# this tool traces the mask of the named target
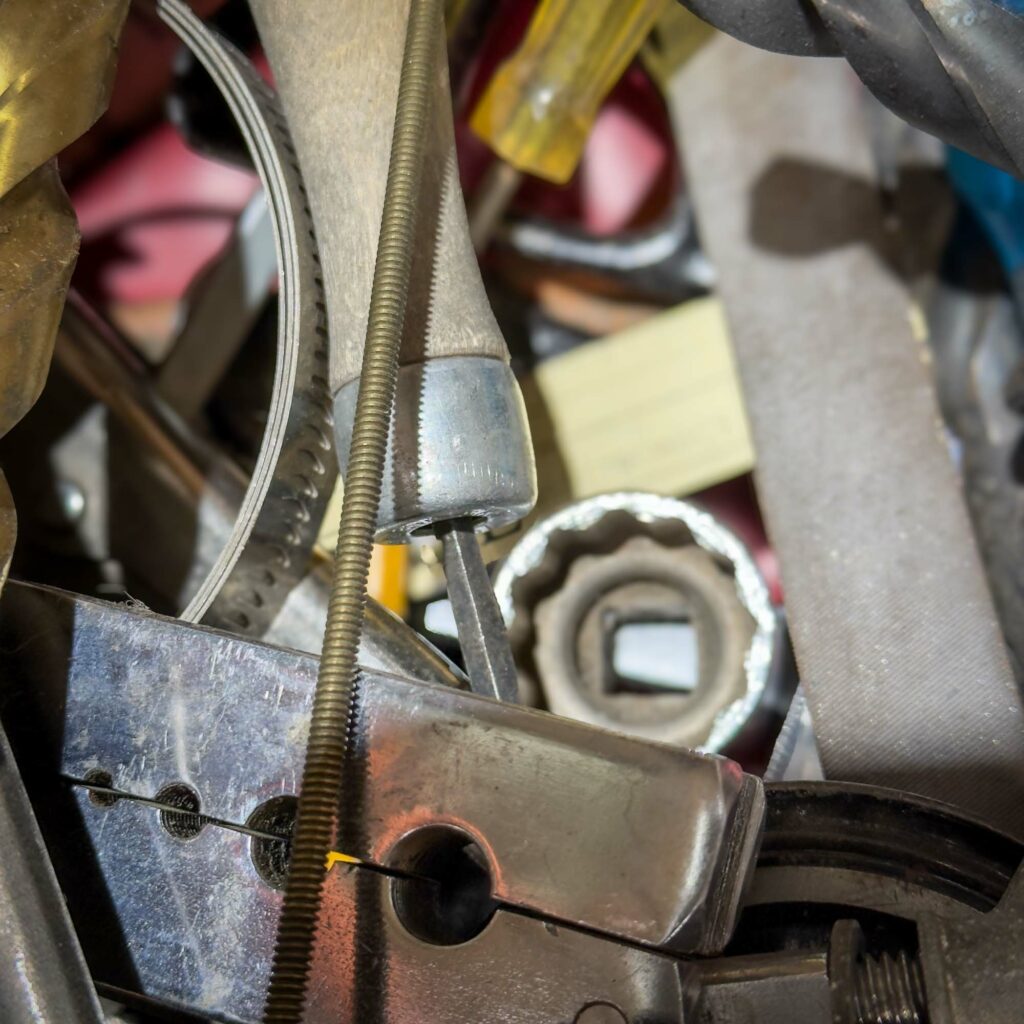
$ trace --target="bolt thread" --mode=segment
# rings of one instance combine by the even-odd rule
[[[432,78],[441,39],[441,0],[411,0],[383,212],[371,294],[367,330],[322,655],[314,700],[297,818],[264,1015],[264,1024],[299,1024],[302,1017],[325,875],[325,860],[331,844],[336,814],[347,805],[343,772],[353,743],[359,701],[356,660],[365,610],[367,578],[380,501],[413,254],[413,240]]]
[[[901,950],[896,956],[885,954],[875,957],[866,955],[858,962],[854,990],[854,1005],[857,1024],[927,1024],[926,1004],[919,962]]]

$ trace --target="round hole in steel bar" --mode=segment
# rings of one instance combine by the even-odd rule
[[[250,838],[250,858],[261,879],[273,889],[284,890],[290,861],[291,846],[290,842],[294,829],[299,799],[292,795],[281,795],[272,798],[259,805],[249,817],[246,823],[253,830],[281,837],[277,840],[269,838],[255,837]]]
[[[487,859],[480,847],[463,831],[453,826],[437,825],[424,827],[407,835],[397,844],[389,858],[389,867],[415,877],[397,878],[392,881],[392,900],[399,920],[412,935],[427,943],[448,946],[464,943],[480,934],[491,920],[497,905],[492,896],[493,884]]]
[[[175,810],[165,809],[160,810],[160,821],[163,828],[173,837],[182,840],[190,840],[196,838],[204,828],[204,822],[200,815],[200,802],[198,794],[189,786],[184,783],[176,782],[163,787],[155,797],[156,801]]]
[[[574,1020],[574,1024],[626,1024],[627,1017],[619,1008],[612,1004],[604,1002],[600,1002],[587,1005],[581,1009]]]
[[[113,779],[110,773],[100,769],[92,769],[84,776],[84,782],[90,786],[95,786],[105,790],[113,787]],[[120,799],[116,794],[101,792],[90,789],[88,795],[89,801],[100,808],[110,808]]]

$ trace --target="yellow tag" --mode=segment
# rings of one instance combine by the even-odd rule
[[[340,863],[358,865],[362,863],[360,859],[335,851],[330,851],[327,856],[326,860],[325,869],[329,871],[334,865]]]
[[[605,338],[589,342],[540,365],[534,373],[552,427],[555,452],[544,453],[544,437],[534,428],[541,474],[547,457],[560,456],[574,498],[615,490],[632,489],[684,495],[749,471],[754,465],[754,452],[721,303],[716,298],[703,298],[686,303]]]

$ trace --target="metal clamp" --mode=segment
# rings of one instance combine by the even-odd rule
[[[354,971],[364,942],[396,970],[358,991],[377,989],[388,1005],[417,1006],[417,1020],[444,1021],[466,1018],[452,987],[461,987],[466,956],[491,966],[473,981],[475,1019],[535,1020],[565,1010],[558,971],[572,963],[573,998],[635,998],[634,1009],[664,1010],[646,986],[666,953],[715,953],[730,935],[759,839],[764,797],[758,781],[723,759],[656,745],[451,689],[366,672],[352,792],[362,801],[363,836],[344,836],[345,849],[370,867],[335,867],[328,887],[311,1020],[334,1020],[340,1003],[355,998]],[[76,861],[98,864],[114,917],[104,917],[86,901],[71,907],[88,949],[108,951],[100,979],[151,998],[237,1021],[255,1020],[263,999],[279,899],[252,862],[256,840],[239,832],[270,802],[296,794],[317,659],[46,588],[9,584],[0,621],[3,670],[15,695],[6,711],[16,735],[49,735],[59,749],[60,772],[80,781],[102,771],[117,794],[153,798],[172,785],[187,788],[204,818],[192,839],[173,838],[156,812],[130,798],[100,807],[84,788],[74,790],[92,854],[79,849]],[[410,867],[409,841],[439,827],[472,839],[489,878],[489,897],[497,907],[478,935],[450,950],[413,939],[373,866],[388,871]],[[52,779],[56,749],[34,739],[36,760],[45,760]],[[548,978],[526,999],[521,976]],[[363,914],[354,946],[348,914]],[[331,945],[336,926],[344,949]],[[387,1019],[411,1020],[408,1009]]]

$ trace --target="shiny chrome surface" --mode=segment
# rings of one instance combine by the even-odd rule
[[[397,920],[387,881],[368,872],[333,873],[325,890],[325,909],[330,919],[360,917],[370,923],[371,947],[354,950],[336,931],[326,932],[319,946],[313,974],[321,981],[310,1003],[310,1024],[347,1020],[393,1024],[465,1024],[470,1021],[503,1024],[587,1021],[584,1009],[597,1003],[616,1009],[620,1020],[677,1024],[690,1020],[685,1011],[688,968],[665,956],[499,909],[481,935],[457,946],[431,946],[411,936]],[[359,990],[372,995],[354,1000],[352,979],[356,973],[367,974]]]
[[[421,826],[442,823],[464,829],[484,851],[502,916],[542,916],[548,933],[585,929],[615,939],[676,952],[715,952],[729,936],[758,838],[763,804],[760,784],[729,762],[635,740],[453,690],[365,672],[365,697],[359,728],[365,848],[344,851],[387,866],[400,839]],[[4,671],[19,695],[8,713],[53,722],[53,708],[64,707],[61,771],[75,779],[106,770],[116,789],[151,797],[170,782],[183,782],[197,793],[203,814],[242,823],[270,797],[295,793],[316,665],[314,658],[44,588],[10,585],[0,622],[4,635],[23,637],[17,652],[5,643]],[[189,1002],[242,1019],[261,1003],[279,897],[252,872],[246,838],[207,827],[192,841],[174,840],[161,831],[158,818],[125,801],[103,810],[76,789],[78,806],[131,953],[131,966],[145,991],[164,1000]],[[540,934],[531,923],[507,926]]]
[[[4,732],[0,727],[0,949],[0,1019],[6,1024],[56,1024],[61,1021],[77,1024],[99,1024],[101,1017],[96,995],[46,849]]]
[[[371,599],[367,605],[358,663],[364,667],[411,679],[468,689],[468,682],[464,673],[427,640],[391,611]],[[321,564],[314,567],[291,592],[263,639],[267,643],[317,655],[322,645],[329,591],[328,565]]]
[[[536,475],[525,410],[519,386],[510,368],[499,359],[460,355],[401,367],[378,524],[378,540],[387,543],[403,543],[433,524],[460,518],[478,519],[494,528],[522,519],[533,506],[536,496]],[[351,440],[358,380],[345,384],[335,395],[334,410],[339,459],[344,466]]]
[[[462,521],[445,525],[439,532],[443,542],[443,560],[448,591],[458,631],[460,648],[467,672],[472,692],[504,701],[516,701],[518,692],[518,677],[502,619],[472,523]]]

